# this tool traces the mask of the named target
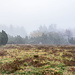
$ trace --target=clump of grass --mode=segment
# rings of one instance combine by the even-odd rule
[[[26,61],[24,64],[24,66],[27,66],[28,65]]]

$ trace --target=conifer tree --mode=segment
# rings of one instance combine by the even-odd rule
[[[1,45],[3,45],[7,44],[8,40],[8,37],[5,31],[3,29],[1,35],[1,36],[0,40],[1,38]]]

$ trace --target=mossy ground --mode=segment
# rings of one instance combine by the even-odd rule
[[[0,75],[75,75],[75,46],[59,46],[43,45],[8,45],[0,47]]]

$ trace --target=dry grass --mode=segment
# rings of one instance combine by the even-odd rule
[[[2,74],[6,74],[10,73],[8,74],[13,75],[15,74],[18,75],[24,74],[22,75],[66,75],[64,74],[69,75],[74,75],[75,73],[75,46],[58,46],[42,45],[7,45],[3,47],[0,47],[0,73]]]

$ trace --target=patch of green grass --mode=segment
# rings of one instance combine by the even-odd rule
[[[49,65],[44,68],[50,68],[52,66]]]
[[[65,64],[63,63],[61,63],[56,66],[58,67],[62,67],[60,68],[65,67]]]
[[[24,64],[24,66],[27,66],[28,65],[26,61]]]
[[[27,71],[29,72],[16,72],[13,74],[18,75],[16,74],[25,75],[31,75],[36,74],[37,75],[41,75],[41,73],[39,72],[32,71],[34,72]]]
[[[7,74],[11,74],[11,72],[9,71],[1,71],[0,69],[0,74],[2,75]]]

